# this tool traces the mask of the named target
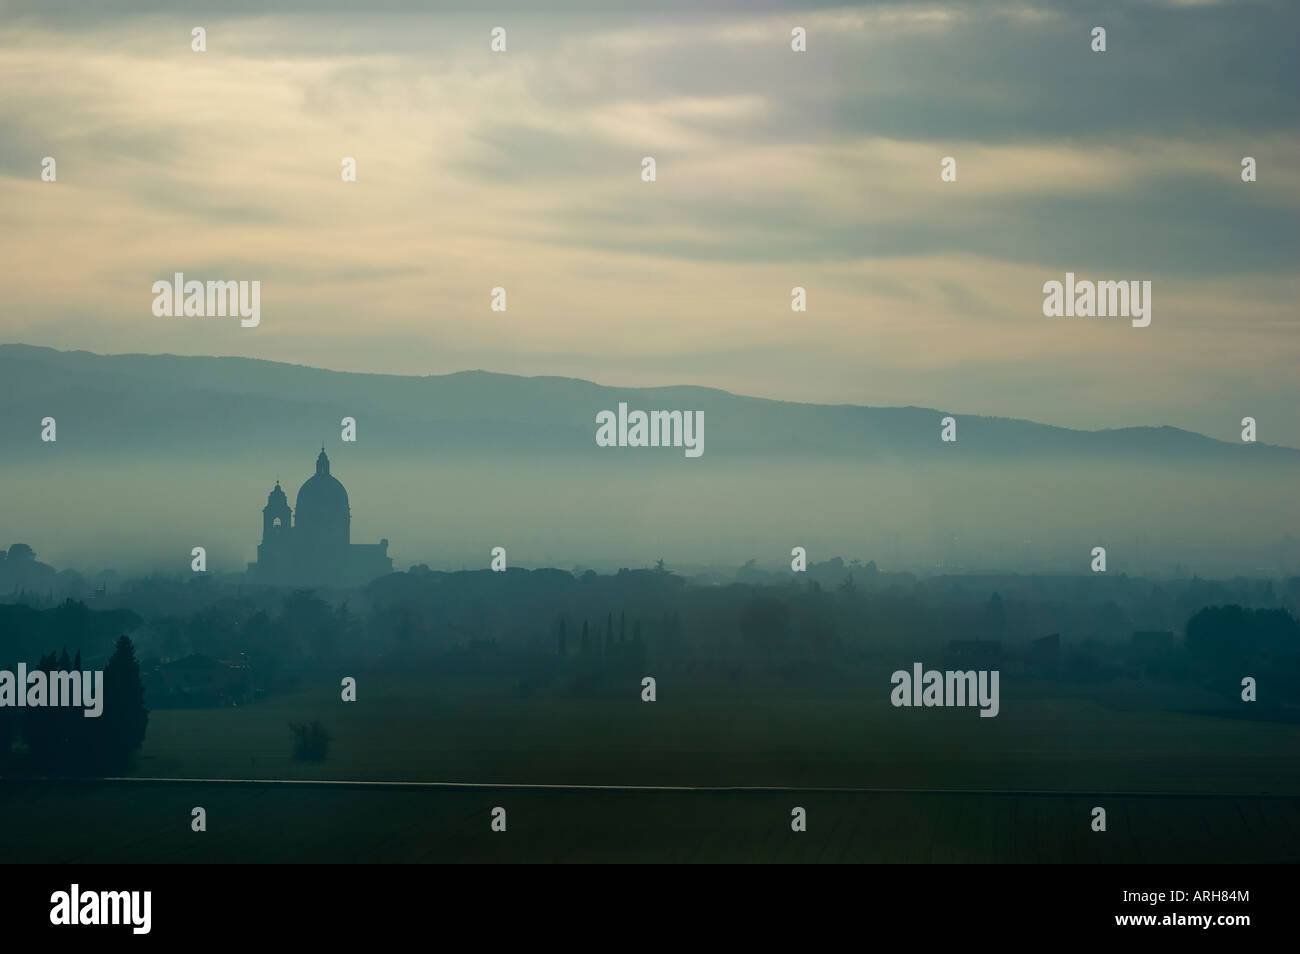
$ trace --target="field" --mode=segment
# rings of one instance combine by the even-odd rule
[[[807,793],[666,793],[468,789],[361,790],[332,787],[45,783],[37,790],[21,784],[0,786],[0,817],[6,818],[7,836],[0,845],[0,862],[448,862],[452,861],[843,862],[1300,862],[1300,799],[1077,797]],[[1108,831],[1095,834],[1089,827],[1090,810],[1097,800],[1108,808]],[[790,813],[795,804],[808,810],[808,831],[791,832]],[[190,831],[191,809],[198,804],[207,811],[207,832]],[[490,811],[498,805],[507,810],[507,831],[490,831]]]
[[[472,783],[423,787],[126,781],[0,782],[0,816],[7,822],[0,861],[585,861],[1192,862],[1300,861],[1300,725],[1135,708],[1132,695],[1090,699],[1004,694],[1000,716],[982,720],[974,709],[894,709],[876,693],[682,690],[642,704],[635,682],[623,693],[582,698],[492,678],[407,682],[360,676],[357,703],[341,703],[334,681],[243,708],[155,711],[135,775],[156,778]],[[288,723],[320,719],[335,737],[325,763],[292,760]],[[544,785],[754,787],[764,791],[617,791],[544,789]],[[489,812],[497,805],[507,809],[507,832],[491,832]],[[208,831],[189,830],[193,806],[207,809]],[[807,832],[791,832],[791,808],[807,809]],[[1091,831],[1092,807],[1107,809],[1107,831]],[[818,788],[906,789],[927,791],[811,791]]]
[[[642,703],[635,679],[621,695],[575,698],[540,687],[524,696],[510,680],[457,678],[433,682],[396,682],[360,676],[356,703],[341,703],[335,681],[246,708],[155,711],[136,775],[177,778],[309,778],[542,784],[833,787],[1140,792],[1238,792],[1300,795],[1300,725],[1184,714],[1162,709],[1136,708],[1134,700],[1111,691],[1111,698],[1015,697],[1005,688],[999,717],[982,719],[974,709],[895,709],[884,694],[853,687],[847,691],[806,693],[764,686],[727,692],[691,686],[675,697],[669,680],[661,680],[658,702]],[[328,761],[317,765],[292,761],[288,724],[319,718],[335,738]]]

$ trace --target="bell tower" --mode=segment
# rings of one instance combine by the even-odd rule
[[[291,526],[291,510],[277,478],[275,486],[268,496],[268,503],[263,509],[263,544],[281,545],[288,540]]]

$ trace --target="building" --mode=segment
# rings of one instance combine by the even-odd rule
[[[259,582],[290,585],[350,585],[361,584],[392,572],[392,559],[387,555],[388,539],[383,539],[377,544],[353,544],[350,539],[350,507],[346,489],[330,472],[330,463],[323,447],[316,463],[316,472],[299,489],[295,506],[291,512],[285,493],[277,481],[263,510],[263,538],[257,550],[257,560],[249,565],[249,575]]]

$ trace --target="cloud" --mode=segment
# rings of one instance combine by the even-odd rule
[[[421,372],[469,367],[596,377],[610,383],[695,383],[811,399],[940,404],[1084,425],[1182,408],[1175,423],[1196,427],[1213,379],[1248,403],[1284,408],[1292,379],[1300,165],[1289,8],[1264,7],[1251,23],[1228,10],[1121,5],[1104,9],[1112,50],[1089,54],[1085,16],[1064,5],[985,3],[643,14],[511,15],[509,54],[487,51],[487,21],[473,16],[263,16],[214,19],[206,55],[189,51],[188,19],[144,3],[140,18],[70,24],[27,8],[0,37],[0,243],[4,338],[112,350],[240,353],[345,368]],[[1156,282],[1156,314],[1150,334],[1041,318],[1041,282],[1067,271]],[[162,323],[149,312],[151,282],[179,270],[203,278],[263,280],[264,323],[253,336],[219,324]],[[789,51],[793,15],[809,30],[809,53]],[[487,309],[488,289],[506,285],[511,307],[503,316]],[[789,312],[790,287],[809,288],[810,313]],[[41,156],[57,156],[59,182],[39,182]],[[1240,182],[1240,156],[1259,159],[1260,181]],[[939,182],[939,159],[957,157],[958,182]],[[339,181],[341,157],[357,158],[359,183]],[[658,182],[639,180],[643,155],[658,159]]]

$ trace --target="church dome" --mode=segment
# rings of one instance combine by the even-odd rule
[[[327,514],[336,512],[346,514],[349,506],[347,492],[341,483],[330,474],[317,474],[307,480],[298,491],[296,507],[299,522],[303,520],[304,512]]]
[[[341,483],[329,473],[329,461],[323,449],[317,461],[316,473],[303,484],[297,494],[294,518],[295,530],[304,537],[319,543],[348,543],[350,536],[349,530],[350,514],[347,492]]]

